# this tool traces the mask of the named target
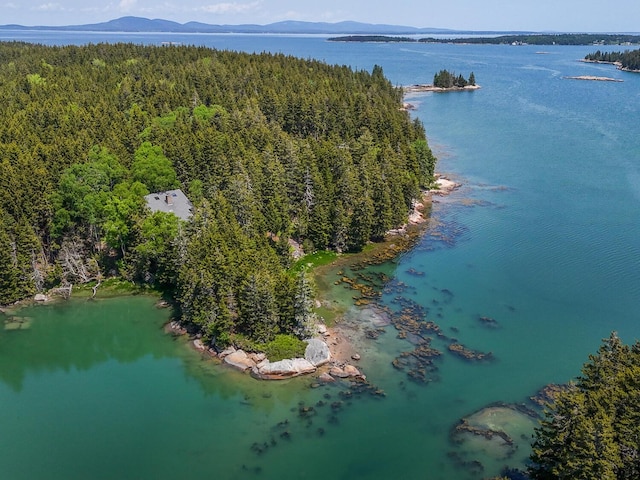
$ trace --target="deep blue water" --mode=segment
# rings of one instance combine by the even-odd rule
[[[486,465],[483,473],[456,466],[448,454],[473,450],[467,445],[460,448],[449,442],[449,431],[459,418],[495,401],[523,402],[545,383],[569,381],[613,329],[629,344],[640,337],[637,310],[640,297],[640,74],[624,73],[610,66],[579,63],[594,47],[497,46],[333,43],[322,37],[211,35],[36,33],[0,32],[0,40],[14,39],[48,44],[129,41],[153,44],[170,41],[252,52],[277,52],[370,70],[377,63],[396,85],[431,82],[435,72],[443,68],[467,75],[472,71],[482,88],[475,92],[409,95],[406,100],[417,107],[413,114],[424,122],[430,144],[439,158],[438,170],[463,184],[455,193],[434,203],[433,218],[443,225],[398,261],[393,270],[396,279],[409,285],[404,295],[429,309],[429,316],[468,347],[495,354],[495,362],[471,365],[445,353],[439,365],[439,380],[426,386],[413,385],[389,365],[392,358],[408,346],[390,331],[364,348],[363,364],[369,379],[388,392],[384,400],[366,400],[344,410],[337,425],[323,419],[327,434],[322,438],[299,426],[291,427],[299,439],[258,456],[249,449],[254,437],[268,440],[274,427],[301,402],[316,402],[328,390],[306,390],[295,385],[229,384],[226,377],[197,364],[181,373],[178,364],[191,362],[170,348],[128,362],[124,369],[121,358],[91,366],[92,382],[104,375],[130,373],[133,384],[150,371],[150,392],[173,390],[165,402],[150,402],[158,411],[136,425],[141,411],[130,411],[118,429],[104,426],[92,435],[136,437],[142,445],[150,437],[141,460],[117,449],[120,478],[174,478],[179,470],[195,475],[219,470],[224,478],[246,478],[247,467],[258,478],[393,478],[466,479],[492,476],[504,465],[519,466],[526,455],[526,438],[518,455],[510,459],[468,453],[466,459],[479,459]],[[70,369],[27,368],[23,389],[0,387],[5,414],[21,402],[37,408],[31,399],[63,382]],[[5,443],[0,456],[0,466],[9,466],[16,478],[31,478],[48,464],[36,460],[47,447],[45,442],[30,447],[31,468]],[[65,468],[52,478],[82,478],[87,469],[70,470],[75,449],[59,447],[57,453]],[[576,81],[564,76],[595,75],[623,79],[623,83]],[[55,438],[55,410],[38,430]],[[480,315],[495,318],[499,328],[488,329],[477,320]],[[7,434],[20,436],[25,424],[13,421]],[[231,444],[219,447],[221,435],[227,435]],[[170,456],[161,450],[159,439],[165,439]],[[136,397],[136,389],[129,383],[126,392]],[[422,276],[409,275],[409,268],[424,272]],[[12,338],[0,333],[0,346]],[[139,432],[154,426],[148,438]],[[225,411],[228,415],[212,415],[212,409]],[[171,437],[180,438],[181,447],[172,443]],[[394,294],[383,297],[391,305]]]

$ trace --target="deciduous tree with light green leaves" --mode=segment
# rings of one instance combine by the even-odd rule
[[[133,180],[141,183],[145,185],[149,192],[159,192],[173,189],[179,186],[176,173],[169,159],[165,156],[161,147],[145,141],[136,151],[134,155],[134,160],[131,169]]]

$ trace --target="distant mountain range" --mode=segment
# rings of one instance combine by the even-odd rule
[[[285,21],[263,25],[252,24],[230,25],[217,25],[198,22],[190,22],[183,24],[161,19],[149,19],[140,17],[127,16],[105,22],[93,24],[62,26],[40,26],[2,25],[0,29],[5,30],[49,30],[80,31],[115,32],[160,32],[183,33],[246,33],[263,34],[267,33],[282,34],[398,34],[406,35],[411,34],[486,33],[496,32],[462,32],[448,29],[426,28],[381,24],[374,24],[346,21],[336,23],[318,22]]]

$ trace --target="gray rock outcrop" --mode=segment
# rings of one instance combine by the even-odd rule
[[[307,340],[308,344],[305,351],[305,359],[309,362],[316,367],[318,367],[327,363],[331,360],[331,354],[329,348],[327,344],[321,340],[313,338],[314,339]]]
[[[261,362],[260,367],[252,368],[252,375],[257,378],[264,379],[283,379],[295,377],[301,375],[315,372],[316,368],[312,363],[305,359],[299,358],[293,359],[286,359],[271,363],[267,361]]]

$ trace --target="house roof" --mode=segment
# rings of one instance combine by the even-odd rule
[[[162,192],[151,193],[151,194],[145,196],[145,201],[152,212],[160,211],[174,214],[178,217],[184,220],[188,220],[192,214],[192,204],[183,192],[179,189]]]

